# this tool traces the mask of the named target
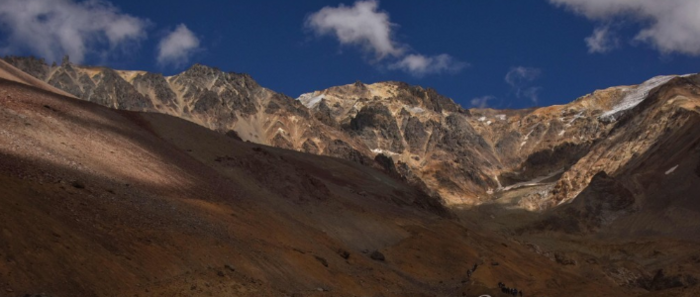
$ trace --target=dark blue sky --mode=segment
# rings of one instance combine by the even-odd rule
[[[542,106],[569,102],[596,89],[619,85],[640,83],[656,75],[700,72],[700,57],[675,53],[661,53],[648,43],[630,41],[645,23],[631,23],[619,26],[618,35],[621,42],[616,49],[606,53],[590,53],[584,39],[592,33],[597,24],[582,16],[544,1],[496,0],[448,1],[437,3],[433,1],[382,0],[378,10],[388,13],[391,22],[397,25],[393,30],[395,42],[410,47],[411,52],[429,56],[444,54],[471,65],[456,73],[440,73],[417,77],[396,69],[388,69],[386,60],[380,61],[357,46],[340,44],[334,36],[317,36],[304,26],[305,18],[326,6],[336,7],[341,3],[352,7],[353,1],[234,1],[112,0],[113,4],[123,13],[150,21],[147,31],[148,37],[131,46],[127,54],[114,55],[107,58],[87,55],[84,64],[105,64],[114,68],[155,71],[171,75],[188,67],[156,64],[156,50],[159,39],[183,22],[200,40],[200,49],[190,59],[188,64],[198,62],[228,71],[248,73],[262,85],[295,98],[302,93],[357,81],[368,83],[395,80],[433,88],[468,108],[472,99],[488,95],[495,97],[488,105],[497,108],[521,108],[535,105],[531,100],[522,96],[504,80],[506,73],[515,67],[537,68],[540,74],[522,87],[539,87],[538,105]],[[28,54],[28,50],[16,50],[15,54]],[[615,19],[615,24],[624,23],[624,19]]]

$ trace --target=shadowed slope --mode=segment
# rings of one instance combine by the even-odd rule
[[[9,296],[44,292],[57,295],[104,296],[146,295],[195,296],[205,295],[268,296],[302,293],[306,296],[349,296],[381,294],[385,296],[448,296],[495,292],[495,283],[503,278],[519,283],[533,292],[555,292],[562,288],[535,281],[554,278],[589,291],[595,284],[584,281],[575,273],[540,267],[545,258],[463,227],[448,218],[445,209],[432,198],[394,178],[353,162],[246,143],[169,116],[118,111],[44,92],[25,85],[2,80],[0,84],[0,118],[3,124],[0,130],[0,184],[5,190],[0,205],[0,276]],[[467,282],[465,272],[476,262],[483,267]],[[370,259],[374,250],[384,254],[384,262]]]

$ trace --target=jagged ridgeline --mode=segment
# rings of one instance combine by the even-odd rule
[[[6,57],[7,62],[46,82],[79,98],[117,109],[163,113],[183,118],[216,131],[256,143],[352,160],[363,164],[382,168],[421,187],[448,204],[477,204],[499,198],[504,192],[537,185],[537,190],[524,193],[516,207],[531,209],[545,209],[576,197],[597,173],[604,171],[612,174],[633,158],[632,154],[622,154],[608,161],[601,161],[598,156],[606,151],[614,151],[632,144],[610,143],[610,138],[627,124],[630,115],[642,113],[651,100],[645,100],[671,85],[694,85],[697,78],[669,76],[655,78],[639,86],[615,87],[594,92],[565,105],[519,110],[465,109],[433,90],[398,82],[356,83],[303,94],[296,100],[260,86],[249,75],[229,72],[197,64],[182,73],[169,77],[143,71],[126,71],[75,65],[66,60],[60,65],[48,65],[38,58]],[[650,140],[637,143],[638,154],[648,150],[655,141]],[[668,126],[684,124],[669,121]]]

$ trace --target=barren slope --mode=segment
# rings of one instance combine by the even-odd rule
[[[554,294],[566,286],[589,292],[600,285],[582,278],[580,273],[547,266],[547,258],[477,231],[468,230],[448,217],[441,205],[410,186],[375,170],[346,160],[316,156],[246,143],[169,116],[118,111],[49,93],[29,86],[2,80],[0,86],[0,183],[5,190],[0,203],[0,278],[4,296],[20,296],[42,292],[58,296],[118,296],[135,295],[204,296],[210,295],[265,296],[300,294],[307,296],[354,296],[363,295],[404,296],[450,296],[468,294],[495,293],[497,281],[506,281],[528,291]],[[614,297],[621,290],[609,282],[600,292]],[[465,272],[477,262],[481,266],[468,281]],[[374,250],[384,254],[384,262],[369,258]]]
[[[620,286],[641,288],[648,291],[647,296],[693,296],[698,293],[700,270],[700,225],[697,220],[700,213],[700,98],[699,76],[676,77],[664,85],[653,89],[644,100],[609,123],[613,127],[605,137],[591,145],[590,150],[559,178],[510,189],[499,194],[496,200],[471,209],[464,209],[459,216],[466,220],[476,222],[486,230],[510,235],[515,240],[529,246],[532,250],[549,257],[560,265],[600,270]],[[538,202],[552,203],[546,210],[536,212],[524,211],[522,206]]]

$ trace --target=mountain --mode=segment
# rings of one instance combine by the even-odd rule
[[[449,204],[474,204],[490,199],[495,191],[501,187],[499,175],[513,170],[526,159],[529,154],[556,146],[521,145],[519,140],[528,131],[507,127],[510,137],[498,139],[488,133],[499,135],[503,131],[494,131],[489,125],[503,127],[503,123],[519,123],[520,119],[532,115],[526,112],[509,112],[510,116],[495,114],[488,120],[482,115],[476,117],[447,98],[430,89],[394,82],[367,85],[360,82],[304,95],[298,101],[261,87],[248,75],[223,72],[217,69],[196,64],[183,73],[170,77],[139,71],[118,71],[101,67],[89,67],[73,65],[67,59],[60,65],[47,65],[41,60],[31,58],[5,57],[6,61],[46,82],[79,98],[117,109],[163,113],[183,118],[222,133],[235,133],[244,140],[278,147],[348,159],[367,165],[383,167],[422,187],[427,191],[440,196]],[[531,124],[540,122],[536,118],[530,117]],[[539,131],[526,137],[540,137]]]
[[[0,286],[3,296],[225,296],[357,296],[381,294],[385,296],[450,296],[466,294],[492,294],[497,280],[521,280],[520,285],[530,291],[553,294],[562,290],[534,280],[555,278],[562,284],[589,292],[601,285],[574,271],[566,271],[557,266],[540,267],[548,258],[493,235],[460,224],[439,201],[387,174],[355,162],[245,142],[169,115],[111,109],[48,90],[40,81],[18,82],[0,77],[0,184],[4,190],[0,203]],[[610,282],[600,291],[613,295],[626,291]],[[471,278],[465,272],[479,265]]]
[[[225,72],[201,65],[195,65],[183,73],[170,77],[139,71],[117,71],[101,67],[76,66],[66,60],[62,65],[48,65],[39,59],[6,56],[6,61],[46,82],[79,98],[117,109],[163,113],[183,118],[222,133],[235,133],[244,140],[278,147],[354,160],[362,164],[383,167],[439,196],[449,205],[478,204],[494,200],[505,191],[536,181],[559,179],[558,183],[545,192],[531,194],[531,199],[524,199],[518,206],[529,209],[546,209],[575,197],[598,171],[618,168],[603,168],[583,174],[573,165],[589,166],[579,161],[597,157],[597,152],[616,148],[597,148],[600,142],[627,122],[619,120],[647,97],[649,92],[669,83],[675,76],[657,77],[638,86],[616,87],[594,92],[565,105],[522,110],[465,109],[433,90],[398,82],[386,82],[371,84],[356,83],[303,94],[296,100],[261,87],[249,75]]]
[[[61,200],[41,177],[54,170],[53,166],[74,168],[56,184],[71,190],[77,208],[61,208],[40,199],[3,214],[17,231],[27,228],[22,212],[44,213],[47,221],[66,214],[108,217],[142,235],[163,224],[171,237],[157,236],[154,248],[144,244],[130,250],[129,258],[148,259],[151,252],[182,258],[174,248],[186,240],[200,242],[186,252],[194,256],[184,260],[159,292],[172,293],[184,280],[219,280],[199,270],[195,276],[185,276],[186,267],[220,267],[205,254],[218,246],[244,246],[244,250],[265,250],[262,254],[244,256],[247,275],[267,280],[265,293],[249,291],[254,297],[283,292],[324,295],[310,288],[332,285],[332,296],[372,294],[385,284],[391,287],[386,295],[447,296],[458,294],[493,294],[497,281],[513,282],[541,295],[595,296],[694,296],[699,292],[700,230],[698,226],[700,171],[700,75],[659,76],[635,86],[620,86],[596,91],[564,105],[518,110],[465,109],[433,90],[398,82],[356,83],[303,94],[297,100],[261,87],[251,77],[197,64],[176,76],[73,65],[69,61],[53,66],[34,58],[8,57],[4,60],[36,78],[8,66],[4,75],[14,82],[2,87],[24,98],[3,101],[6,117],[15,121],[2,128],[7,168],[8,186],[29,175],[25,188],[6,203],[43,195]],[[285,247],[307,246],[311,242],[331,242],[326,250],[307,247],[299,254],[319,256],[331,267],[330,252],[337,249],[369,256],[373,250],[404,259],[343,268],[323,277],[304,261],[299,273],[271,267],[296,267]],[[116,181],[134,174],[127,182],[107,183],[99,191],[108,193],[118,187],[134,188],[133,199],[115,209],[85,210],[93,192],[82,192],[87,174]],[[198,223],[213,221],[213,227],[186,239],[178,238],[180,223],[171,212],[180,209]],[[165,266],[131,265],[123,271],[148,279],[148,290],[158,290],[159,281],[149,279]],[[50,236],[32,228],[36,243],[5,247],[1,251],[41,248]],[[162,218],[160,203],[174,191],[179,203]],[[148,198],[137,216],[121,219],[144,192]],[[216,209],[236,209],[236,192],[251,199],[229,218]],[[96,228],[94,237],[79,242],[83,249],[112,235]],[[471,280],[461,279],[474,261],[484,270]],[[108,291],[93,291],[107,280],[92,278],[91,294],[106,295]],[[26,117],[55,121],[37,129]],[[116,261],[110,248],[95,261]],[[35,209],[43,204],[60,210],[57,215]],[[123,233],[118,252],[133,243]],[[38,262],[38,256],[22,253],[25,263]],[[47,260],[66,257],[74,252],[47,255]],[[88,227],[69,225],[63,229],[68,233]],[[122,152],[111,159],[95,153]],[[26,105],[38,96],[55,98]],[[93,159],[89,164],[76,159],[82,155]],[[252,226],[250,220],[263,220],[262,227]],[[100,268],[82,271],[86,278]],[[76,97],[111,109],[68,98]],[[95,112],[87,113],[75,106],[85,106]],[[63,110],[61,119],[49,112]],[[38,220],[33,226],[54,223]],[[268,241],[266,233],[280,239]],[[14,282],[31,276],[21,274]]]

